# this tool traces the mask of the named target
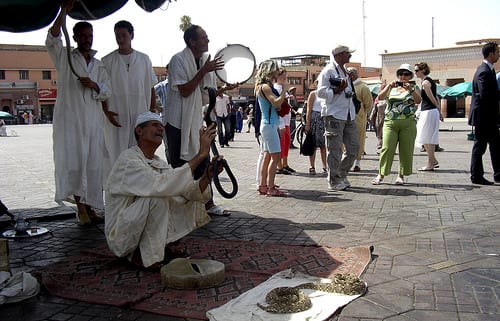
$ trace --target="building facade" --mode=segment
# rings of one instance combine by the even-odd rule
[[[58,89],[57,81],[58,77],[57,72],[53,63],[49,56],[45,46],[0,44],[0,110],[8,112],[14,116],[13,120],[6,121],[15,124],[44,123],[51,123]],[[154,69],[158,79],[162,80],[166,78],[166,72],[165,67],[155,67]]]
[[[431,72],[429,76],[439,84],[446,86],[452,86],[464,82],[472,81],[477,67],[481,64],[483,59],[482,50],[483,45],[488,42],[495,42],[500,44],[500,39],[481,39],[461,42],[457,43],[456,47],[403,52],[397,53],[386,53],[382,54],[382,59],[381,82],[389,82],[396,78],[396,69],[403,63],[408,63],[413,66],[416,63],[425,62],[430,66]],[[449,98],[441,99],[441,110],[445,118],[459,118],[468,117],[470,108],[471,96],[457,98]],[[495,70],[500,70],[500,61],[495,64]]]
[[[10,113],[16,118],[10,122],[22,124],[27,123],[51,123],[57,93],[57,72],[48,54],[45,46],[0,44],[0,110]],[[448,48],[381,54],[382,60],[382,68],[363,66],[359,63],[353,62],[347,65],[357,67],[361,79],[368,83],[381,83],[393,80],[398,67],[403,63],[413,64],[422,61],[427,62],[431,68],[431,77],[441,85],[450,86],[466,81],[472,81],[475,70],[482,60],[481,48],[485,43],[490,41],[500,43],[500,39],[483,39],[458,43],[456,47]],[[313,84],[321,71],[330,62],[330,56],[305,54],[299,55],[270,58],[278,61],[287,71],[287,78],[289,85],[298,88],[296,93],[299,103],[303,103],[307,98]],[[444,117],[467,117],[469,112],[470,97],[441,99],[441,104]],[[245,106],[255,101],[254,90],[254,81],[253,77],[248,81],[228,93],[236,104]],[[168,76],[165,67],[153,67],[159,81],[165,80]],[[500,61],[494,67],[500,71]]]

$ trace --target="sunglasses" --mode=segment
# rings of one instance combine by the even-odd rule
[[[402,72],[397,74],[399,76],[404,76],[408,77],[412,75],[412,73],[406,72]]]

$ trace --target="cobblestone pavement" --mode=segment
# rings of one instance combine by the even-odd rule
[[[472,142],[466,139],[470,129],[464,120],[447,120],[441,126],[440,142],[445,151],[436,154],[441,165],[435,172],[418,172],[408,177],[405,186],[394,186],[395,174],[386,177],[382,185],[374,186],[369,182],[377,173],[378,163],[373,132],[367,132],[366,155],[361,164],[362,172],[350,173],[351,188],[342,192],[332,192],[327,189],[326,175],[308,175],[308,158],[299,155],[298,149],[290,150],[289,164],[298,171],[293,175],[278,175],[277,183],[291,194],[285,198],[268,198],[256,195],[255,166],[258,150],[253,134],[237,133],[230,147],[221,149],[239,182],[239,193],[232,201],[216,196],[216,202],[235,212],[229,218],[215,217],[211,223],[193,234],[216,238],[251,240],[292,244],[321,244],[337,247],[374,245],[373,259],[363,276],[369,287],[368,293],[348,305],[330,320],[357,321],[378,320],[487,321],[500,320],[500,270],[499,250],[500,240],[500,186],[477,186],[470,183],[468,171]],[[31,271],[79,251],[104,239],[102,225],[84,228],[76,225],[73,204],[54,204],[54,184],[50,125],[9,126],[9,132],[15,131],[18,137],[0,137],[0,198],[14,214],[23,213],[51,231],[46,235],[24,240],[9,240],[11,272]],[[182,320],[132,310],[101,305],[94,305],[52,296],[43,291],[37,297],[15,304],[0,306],[0,320]],[[415,147],[414,168],[425,165],[426,155]],[[485,156],[486,179],[493,179],[488,152]],[[6,217],[0,217],[0,222],[6,227]],[[318,156],[316,168],[321,168]],[[398,169],[396,161],[392,170]]]

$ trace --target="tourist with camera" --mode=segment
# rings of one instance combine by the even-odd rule
[[[370,182],[374,185],[379,185],[383,180],[386,175],[390,174],[396,150],[399,144],[399,167],[398,176],[394,183],[397,185],[404,185],[404,177],[412,173],[413,156],[415,140],[417,131],[415,113],[418,105],[421,101],[420,89],[410,82],[413,77],[413,69],[411,65],[404,63],[396,71],[397,79],[389,83],[379,94],[377,100],[386,100],[387,106],[385,112],[385,116],[383,128],[383,143],[380,156],[379,165],[379,174]]]
[[[332,50],[333,60],[321,72],[318,78],[318,83],[317,96],[322,99],[322,103],[321,116],[323,117],[325,129],[325,137],[327,152],[328,176],[328,187],[332,190],[344,190],[351,186],[346,176],[355,161],[359,147],[357,128],[355,121],[356,111],[354,100],[354,87],[344,66],[350,59],[354,50],[350,50],[347,46],[339,45]],[[343,154],[342,145],[346,146]]]

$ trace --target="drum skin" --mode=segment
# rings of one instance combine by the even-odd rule
[[[240,44],[230,44],[216,53],[215,57],[221,57],[224,62],[224,68],[220,70],[216,70],[215,72],[218,78],[223,82],[227,84],[234,84],[238,83],[241,84],[247,82],[254,74],[256,66],[255,56],[249,48]]]

